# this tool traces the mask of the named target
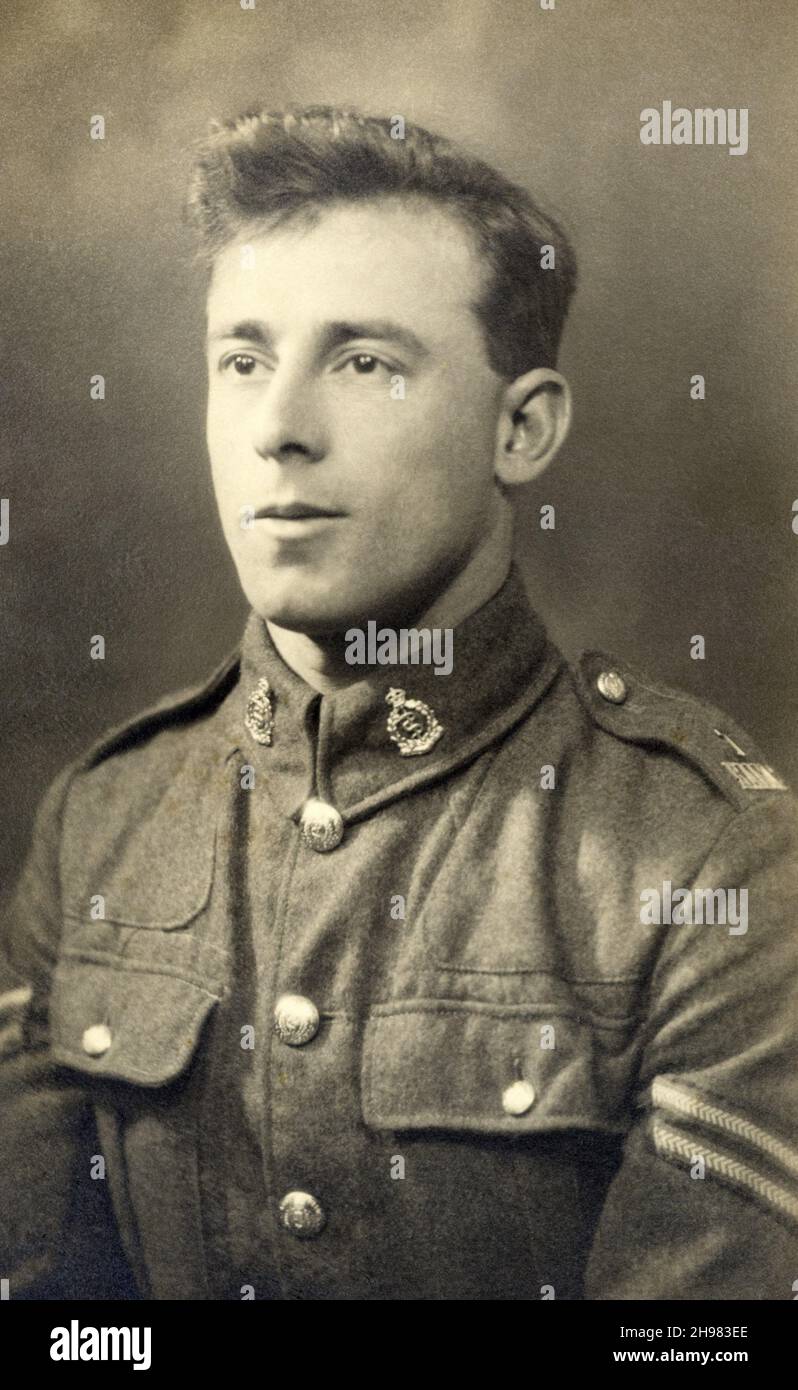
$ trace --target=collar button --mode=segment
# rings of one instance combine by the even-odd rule
[[[334,849],[341,843],[344,833],[344,825],[342,817],[332,805],[317,798],[311,798],[305,803],[300,820],[300,830],[303,843],[309,848],[317,852],[327,852]]]

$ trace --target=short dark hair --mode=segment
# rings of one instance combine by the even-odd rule
[[[528,193],[481,160],[464,153],[446,139],[398,118],[368,116],[350,108],[314,106],[274,112],[250,111],[230,120],[214,123],[197,150],[187,203],[188,217],[199,235],[199,259],[210,265],[223,248],[262,221],[273,227],[294,218],[314,220],[325,206],[392,196],[424,198],[451,211],[472,235],[478,255],[488,268],[485,287],[474,309],[484,329],[489,362],[498,374],[509,381],[538,365],[554,367],[571,295],[577,282],[574,250],[560,224],[538,206]],[[542,247],[553,247],[553,267],[541,269]]]

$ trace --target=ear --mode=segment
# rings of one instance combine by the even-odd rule
[[[572,416],[572,398],[568,381],[559,373],[549,368],[537,368],[516,379],[506,390],[498,422],[494,471],[497,478],[508,487],[531,481],[543,471],[556,454],[567,436]]]

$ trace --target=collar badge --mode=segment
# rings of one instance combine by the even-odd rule
[[[246,728],[256,742],[263,745],[271,746],[273,731],[273,705],[270,697],[271,689],[268,680],[261,678],[250,695],[247,704],[244,722]]]
[[[426,753],[431,750],[444,732],[432,709],[423,701],[407,697],[404,688],[390,688],[385,698],[387,703],[392,707],[387,722],[387,730],[390,738],[397,746],[402,756],[412,756]]]

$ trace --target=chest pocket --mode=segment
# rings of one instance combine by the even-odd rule
[[[221,770],[201,746],[189,749],[182,763],[169,770],[168,779],[153,762],[158,748],[146,749],[148,762],[128,767],[125,759],[110,759],[73,784],[65,812],[60,865],[65,916],[86,922],[99,916],[105,922],[163,931],[184,927],[202,912],[209,900],[214,876]]]
[[[161,1086],[183,1073],[197,1048],[208,1017],[225,991],[226,953],[189,935],[154,934],[125,930],[100,921],[89,926],[67,923],[50,997],[50,1044],[55,1060],[94,1076],[119,1079],[146,1086]]]
[[[629,1025],[546,1005],[500,1006],[453,1000],[414,1000],[376,1006],[370,1013],[365,1031],[362,1079],[363,1119],[374,1129],[405,1130],[437,1129],[486,1134],[527,1135],[534,1132],[580,1129],[619,1135],[628,1128],[630,1080],[634,1059],[634,1042]]]

